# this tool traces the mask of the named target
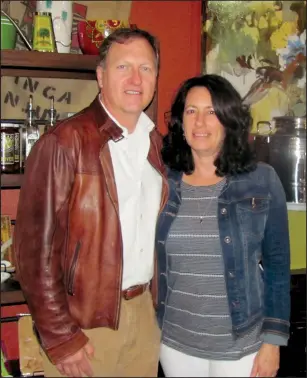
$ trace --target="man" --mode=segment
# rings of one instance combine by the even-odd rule
[[[161,141],[157,130],[143,111],[152,100],[155,90],[159,64],[159,55],[156,39],[143,30],[118,29],[102,43],[100,54],[101,59],[96,71],[100,92],[90,106],[71,118],[63,121],[39,139],[27,160],[24,181],[20,196],[16,225],[14,245],[18,277],[29,306],[42,347],[48,358],[44,357],[45,376],[143,376],[157,376],[160,336],[153,305],[157,294],[155,269],[154,244],[155,224],[159,211],[165,204],[168,189],[160,156]]]

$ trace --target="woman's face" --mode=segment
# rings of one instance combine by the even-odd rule
[[[203,156],[216,156],[219,152],[222,146],[225,135],[225,131],[223,126],[218,119],[215,113],[212,103],[210,92],[204,87],[193,87],[188,93],[186,99],[183,117],[183,125],[185,138],[193,153]]]

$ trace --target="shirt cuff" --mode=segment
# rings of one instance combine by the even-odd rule
[[[283,336],[271,333],[262,333],[260,337],[260,338],[264,343],[271,344],[279,346],[287,346],[288,342],[288,338],[285,336]]]

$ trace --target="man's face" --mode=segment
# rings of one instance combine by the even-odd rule
[[[112,44],[107,55],[104,67],[97,67],[97,77],[99,86],[101,90],[102,101],[110,112],[124,127],[126,123],[132,122],[136,122],[142,111],[148,106],[152,99],[155,91],[157,74],[157,64],[154,52],[147,40],[140,38],[126,40],[124,43],[116,43]]]

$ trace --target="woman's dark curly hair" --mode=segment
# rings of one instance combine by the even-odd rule
[[[171,169],[182,172],[189,175],[194,171],[194,162],[190,147],[185,140],[183,130],[183,116],[186,98],[191,88],[196,87],[205,87],[210,93],[214,110],[218,119],[225,129],[225,137],[221,150],[214,163],[216,167],[216,175],[222,177],[228,175],[233,175],[254,170],[256,166],[255,157],[249,145],[248,138],[252,123],[252,118],[248,107],[243,105],[241,97],[229,81],[218,75],[208,74],[191,78],[185,81],[179,89],[172,104],[170,120],[168,127],[168,133],[163,139],[162,157],[166,165]]]

